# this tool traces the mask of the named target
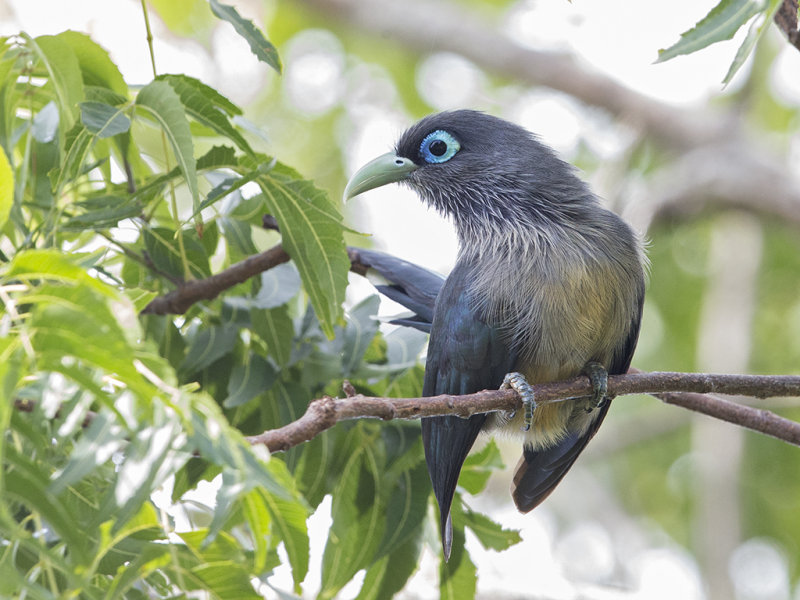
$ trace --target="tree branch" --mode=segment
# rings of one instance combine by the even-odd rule
[[[773,19],[776,24],[786,36],[791,45],[800,50],[800,31],[798,31],[798,0],[784,0],[781,6],[778,10]]]
[[[524,47],[507,36],[476,10],[471,10],[464,5],[441,0],[434,3],[417,0],[398,2],[379,0],[364,2],[357,0],[302,0],[305,4],[349,27],[361,30],[383,39],[398,42],[411,52],[426,53],[441,51],[459,54],[483,69],[527,84],[544,86],[566,93],[587,104],[597,106],[645,131],[666,145],[680,151],[722,139],[728,139],[737,132],[730,119],[709,110],[677,108],[635,91],[598,71],[586,66],[569,53],[538,50]]]
[[[251,256],[207,278],[183,282],[174,290],[164,295],[155,298],[142,310],[140,314],[184,314],[195,302],[215,299],[221,293],[243,282],[252,277],[290,260],[282,245],[278,244],[259,254]],[[361,261],[358,248],[348,247],[347,251],[351,264],[351,271],[364,276],[370,266]]]
[[[631,372],[625,375],[609,376],[608,390],[611,397],[634,394],[652,394],[666,403],[684,407],[800,446],[800,424],[767,411],[735,403],[709,394],[741,395],[762,398],[781,396],[800,396],[800,376],[731,375],[665,372]],[[369,397],[349,392],[346,398],[340,399],[327,396],[311,402],[305,414],[299,419],[283,427],[247,438],[250,444],[263,444],[272,452],[283,451],[312,439],[340,421],[359,418],[406,419],[453,414],[465,418],[477,413],[521,410],[520,398],[514,390],[487,390],[462,396],[444,395],[421,398],[395,398]],[[590,396],[592,389],[587,377],[578,377],[567,381],[534,385],[536,401],[539,405]]]

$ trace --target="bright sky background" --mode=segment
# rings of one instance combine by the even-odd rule
[[[519,516],[508,499],[498,506],[483,497],[472,501],[477,508],[486,509],[503,524],[523,531],[524,542],[504,553],[486,552],[471,536],[468,541],[473,558],[480,566],[479,590],[517,594],[533,582],[543,598],[564,599],[702,600],[705,596],[701,575],[693,558],[653,524],[639,522],[618,510],[587,471],[575,468],[553,495],[553,502],[566,506],[575,518],[564,530],[546,503],[530,515]],[[716,94],[742,37],[663,64],[654,64],[658,49],[667,47],[715,5],[715,0],[675,0],[668,2],[617,0],[520,0],[507,16],[505,31],[521,45],[574,51],[584,60],[635,89],[660,100],[682,106],[701,106]],[[346,109],[340,128],[349,173],[390,148],[399,133],[411,122],[399,109],[392,81],[380,68],[345,57],[340,41],[327,31],[304,31],[282,49],[288,101],[309,114],[322,114],[343,102]],[[483,74],[473,64],[451,54],[433,54],[420,63],[416,77],[421,94],[436,109],[459,107],[485,108],[528,127],[569,159],[581,135],[600,156],[613,159],[631,139],[623,126],[559,93],[516,87],[489,93]],[[70,29],[86,32],[107,49],[129,83],[146,83],[152,76],[140,4],[133,0],[0,0],[0,36],[23,30],[34,36]],[[375,246],[445,273],[454,261],[457,245],[451,229],[407,191],[394,186],[372,191],[352,201],[350,215],[363,215],[356,228],[374,233]],[[217,88],[236,102],[246,104],[262,86],[271,85],[275,77],[251,55],[245,43],[224,23],[213,34],[212,54],[197,43],[173,36],[151,15],[159,72],[185,72]],[[764,540],[747,540],[731,559],[731,571],[740,599],[790,600],[787,563],[779,548]],[[786,48],[777,61],[770,83],[787,102],[800,103],[800,53]],[[403,597],[435,598],[434,580],[437,558],[427,551],[420,572]],[[319,564],[329,512],[328,500],[313,518],[312,571],[306,589],[315,590],[313,564]],[[611,515],[605,522],[582,517],[597,502],[608,502]],[[260,5],[230,1],[246,16],[258,19],[252,8]],[[288,573],[279,573],[272,581],[284,589],[292,589]],[[610,589],[607,581],[619,581],[622,564],[627,591]],[[745,67],[730,87],[734,90],[745,74]],[[178,527],[188,525],[177,511]]]

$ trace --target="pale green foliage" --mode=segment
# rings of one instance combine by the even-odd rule
[[[24,34],[3,40],[0,54],[0,266],[0,377],[3,468],[0,475],[0,596],[152,599],[203,590],[214,598],[260,598],[255,581],[265,580],[280,562],[276,549],[283,545],[297,594],[309,569],[308,516],[327,494],[333,495],[333,526],[323,557],[321,597],[332,597],[362,568],[368,571],[370,598],[389,598],[414,574],[427,525],[430,488],[416,424],[350,423],[275,458],[249,445],[243,437],[298,419],[311,399],[336,390],[346,376],[368,391],[420,394],[421,370],[416,363],[425,336],[404,330],[383,338],[376,323],[377,297],[368,298],[343,316],[342,305],[349,266],[339,205],[294,170],[259,151],[258,141],[231,121],[243,111],[210,86],[183,74],[161,75],[131,91],[105,50],[85,35],[70,31],[36,38]],[[138,314],[151,300],[185,279],[203,278],[280,241],[293,260],[175,318]],[[211,9],[245,36],[259,58],[280,70],[276,49],[232,8],[212,1]],[[493,548],[512,543],[518,538],[483,519],[479,526]],[[213,507],[197,508],[187,496],[213,478],[217,492],[205,492]],[[278,220],[280,234],[261,229],[266,213]],[[240,188],[252,181],[261,191],[245,199]],[[472,571],[450,582],[475,587]]]
[[[739,29],[752,20],[749,30],[732,63],[723,81],[727,85],[753,50],[756,43],[771,22],[776,12],[782,3],[782,0],[722,0],[711,11],[692,28],[681,35],[680,40],[668,48],[659,51],[658,61],[662,62],[683,54],[689,54],[703,49],[714,43],[731,39]]]

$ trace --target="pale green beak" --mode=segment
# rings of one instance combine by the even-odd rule
[[[346,201],[363,192],[391,183],[398,182],[408,177],[410,173],[419,168],[413,161],[390,152],[373,159],[357,171],[349,181],[344,191],[343,197]]]

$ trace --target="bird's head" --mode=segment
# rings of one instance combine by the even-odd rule
[[[353,175],[344,192],[345,199],[392,182],[403,183],[415,190],[421,198],[441,212],[453,218],[461,234],[507,232],[509,227],[535,227],[544,223],[562,222],[583,205],[594,203],[594,198],[584,183],[574,175],[572,167],[558,158],[529,132],[516,124],[477,111],[460,110],[430,115],[412,126],[400,137],[394,151],[373,159]]]

